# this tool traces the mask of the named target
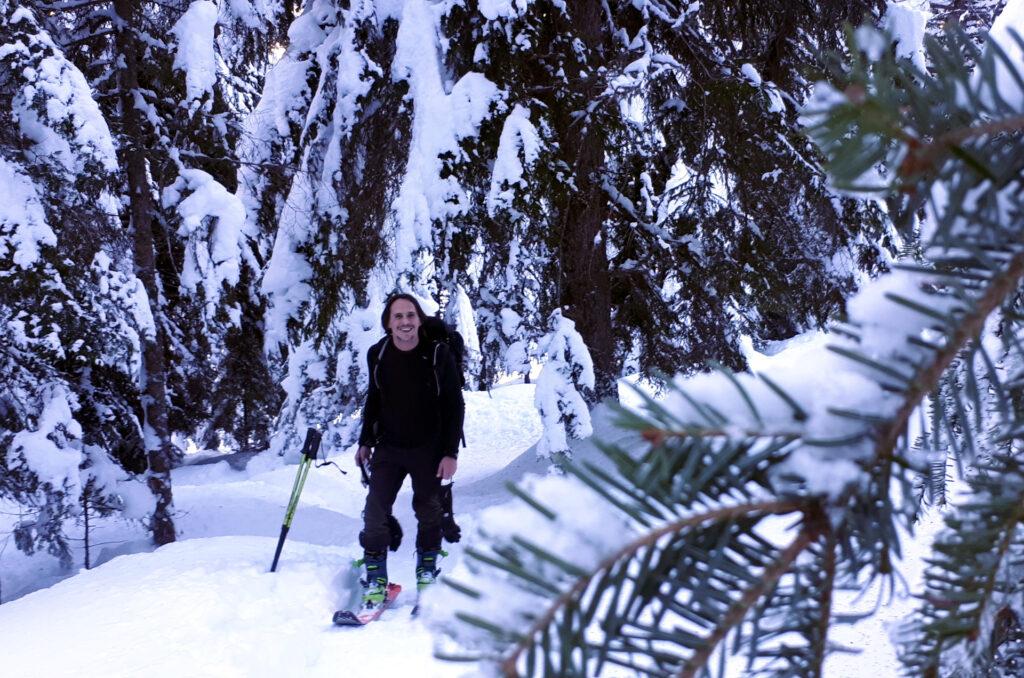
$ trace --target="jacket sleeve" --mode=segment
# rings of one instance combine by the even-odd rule
[[[379,419],[381,405],[380,400],[380,393],[374,377],[376,358],[374,354],[374,348],[370,347],[367,354],[368,380],[369,384],[367,394],[362,413],[362,426],[358,445],[372,447],[376,444],[376,434],[375,430]]]
[[[465,413],[465,407],[461,383],[454,358],[449,350],[442,350],[439,359],[444,364],[440,371],[441,377],[440,409],[441,415],[441,449],[443,456],[458,457],[460,440],[462,436]]]

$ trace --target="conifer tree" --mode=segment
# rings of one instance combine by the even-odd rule
[[[749,4],[734,9],[705,2],[684,6],[650,0],[638,3],[469,3],[453,5],[444,18],[447,62],[454,78],[477,69],[500,88],[502,96],[476,138],[466,140],[446,165],[467,190],[466,209],[452,216],[464,250],[446,256],[471,262],[473,247],[485,252],[475,303],[481,308],[486,364],[500,364],[506,344],[497,330],[502,307],[522,315],[533,342],[541,335],[547,314],[560,306],[575,321],[593,355],[598,382],[595,397],[607,396],[627,362],[646,376],[672,369],[696,369],[712,359],[740,367],[739,334],[752,335],[756,344],[787,337],[822,322],[854,288],[858,271],[881,267],[885,218],[876,208],[833,195],[819,169],[817,152],[799,134],[795,118],[809,87],[799,67],[814,60],[811,50],[838,46],[843,22],[881,13],[882,3]],[[517,245],[516,278],[544,280],[543,291],[510,291],[507,298],[497,294],[511,242]],[[517,221],[531,236],[513,238],[507,221]],[[506,174],[515,152],[523,156],[514,177]],[[514,130],[528,130],[528,141],[509,139]],[[494,165],[490,177],[476,171],[484,162]],[[518,308],[531,306],[538,311],[525,317]],[[503,206],[496,212],[495,187]]]
[[[592,434],[591,418],[582,389],[593,389],[595,385],[594,369],[589,353],[573,323],[556,310],[549,322],[550,331],[538,343],[538,353],[545,366],[537,379],[535,401],[544,425],[544,433],[538,444],[538,455],[549,458],[557,455],[564,456],[570,453],[569,441],[587,438]]]
[[[407,86],[393,78],[392,61],[398,24],[394,18],[376,15],[373,2],[360,2],[347,10],[322,0],[310,4],[290,27],[287,52],[269,73],[263,99],[252,122],[258,138],[265,139],[274,159],[286,166],[270,183],[257,174],[251,178],[249,203],[259,206],[259,216],[276,235],[262,286],[270,301],[267,318],[267,345],[285,374],[286,397],[275,431],[272,448],[282,453],[301,447],[300,433],[308,426],[324,426],[326,448],[348,445],[354,437],[353,415],[361,403],[360,393],[365,387],[365,351],[380,333],[378,316],[362,310],[373,300],[382,301],[382,293],[373,277],[382,265],[388,215],[407,152],[409,116],[403,98]]]
[[[14,500],[25,512],[13,531],[17,547],[29,553],[43,548],[70,567],[72,559],[65,521],[78,514],[84,497],[106,514],[121,507],[137,517],[148,512],[144,502],[129,506],[146,465],[138,381],[142,342],[154,331],[144,287],[133,273],[128,238],[118,218],[119,206],[114,194],[118,165],[110,132],[81,72],[68,60],[28,8],[5,1],[0,3],[0,104],[5,117],[0,131],[0,392],[0,497]]]
[[[642,2],[407,3],[401,7],[368,1],[350,5],[320,0],[293,23],[288,51],[269,78],[260,133],[283,168],[264,178],[253,172],[247,205],[267,224],[281,224],[263,288],[270,296],[268,344],[287,375],[289,395],[278,430],[295,443],[298,417],[333,412],[347,422],[364,377],[360,358],[373,331],[363,312],[396,288],[414,292],[444,310],[461,287],[473,306],[481,351],[479,384],[486,389],[502,371],[528,371],[527,357],[557,309],[575,322],[594,361],[596,383],[590,403],[615,393],[615,380],[628,368],[649,377],[670,369],[700,369],[711,359],[741,367],[740,335],[751,334],[758,345],[821,323],[853,289],[860,271],[882,267],[887,218],[876,206],[838,197],[827,186],[815,149],[797,132],[797,112],[810,87],[799,71],[816,50],[838,45],[843,21],[881,13],[881,2],[754,6],[736,12],[708,5]]]
[[[222,8],[208,1],[143,4],[133,10],[135,25],[127,32],[145,46],[137,75],[145,115],[130,135],[127,128],[130,109],[119,106],[117,97],[102,95],[98,98],[115,133],[146,150],[147,171],[157,199],[146,209],[152,216],[160,309],[155,315],[164,329],[163,349],[166,356],[170,430],[194,437],[208,426],[213,410],[226,411],[213,397],[215,375],[223,373],[222,363],[237,359],[222,350],[224,336],[244,312],[250,313],[263,303],[253,283],[266,253],[257,251],[261,244],[248,228],[243,207],[234,196],[239,165],[234,149],[240,140],[240,115],[251,108],[260,90],[268,51],[279,36],[273,9],[245,2],[229,3]],[[59,41],[69,44],[69,57],[77,62],[100,94],[113,90],[110,69],[120,45],[113,38],[111,4],[98,2],[79,5],[41,3]],[[249,288],[237,288],[241,270],[248,269]],[[264,366],[254,377],[265,382],[270,372]],[[275,403],[275,389],[267,391],[268,407]]]
[[[57,43],[85,75],[116,142],[125,209],[120,214],[133,239],[132,261],[148,295],[153,325],[144,342],[144,429],[151,489],[159,497],[153,532],[159,544],[173,539],[169,469],[181,452],[171,439],[174,434],[212,442],[223,432],[238,431],[239,418],[258,416],[261,422],[250,422],[242,428],[266,428],[278,397],[260,353],[234,355],[244,344],[225,339],[264,305],[254,281],[261,262],[260,241],[249,229],[244,206],[235,195],[238,164],[234,150],[240,133],[239,116],[259,92],[267,49],[277,37],[277,17],[261,5],[233,1],[221,9],[207,0],[170,3],[127,3],[123,2],[53,3],[43,0],[27,3],[35,8]],[[263,400],[243,407],[217,400],[240,390]],[[247,322],[246,333],[260,332],[261,322]]]

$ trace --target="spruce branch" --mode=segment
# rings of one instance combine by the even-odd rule
[[[663,537],[712,523],[726,523],[743,517],[788,514],[802,510],[802,504],[795,501],[771,501],[744,504],[716,509],[670,522],[632,541],[604,559],[587,575],[579,578],[569,590],[559,596],[536,622],[522,635],[522,639],[501,664],[501,671],[508,676],[519,676],[517,664],[524,653],[530,651],[544,632],[554,623],[559,613],[570,606],[578,604],[580,598],[594,579],[602,573],[610,572],[616,564],[633,557],[643,549],[652,547]]]
[[[643,428],[640,432],[642,438],[655,446],[663,445],[669,438],[723,438],[734,439],[738,438],[784,440],[790,441],[799,439],[805,435],[803,431],[788,431],[783,429],[771,430],[693,426],[680,429],[670,429],[654,427]]]
[[[875,459],[884,466],[889,466],[899,439],[903,434],[911,417],[927,395],[935,391],[947,370],[968,343],[978,338],[987,320],[1018,288],[1024,275],[1024,251],[1020,251],[1012,257],[1005,269],[994,277],[971,309],[961,317],[960,321],[949,335],[945,344],[933,357],[931,362],[918,371],[906,390],[900,406],[892,418],[887,423],[876,430]]]
[[[915,137],[902,135],[910,146],[908,156],[900,166],[900,174],[905,177],[918,175],[936,166],[943,157],[969,140],[1006,133],[1024,131],[1024,114],[956,129],[946,132],[929,142],[924,143]]]
[[[721,619],[715,629],[705,640],[703,645],[695,651],[681,671],[677,674],[679,678],[695,678],[710,659],[719,643],[723,641],[734,627],[740,623],[757,603],[793,565],[798,557],[818,538],[821,528],[820,521],[808,521],[795,538],[774,563],[764,571],[756,584],[748,588]]]
[[[927,590],[922,596],[921,620],[915,625],[922,638],[909,636],[901,657],[907,667],[925,675],[938,675],[945,651],[964,641],[973,645],[980,640],[988,621],[998,616],[996,597],[1001,595],[1007,600],[1020,591],[1019,562],[1013,562],[1014,545],[1019,543],[1018,534],[1024,519],[1024,472],[1019,461],[1011,456],[997,455],[991,463],[982,467],[977,478],[971,481],[972,500],[946,517],[947,530],[936,542],[936,554],[926,575]],[[976,648],[978,657],[986,648]]]
[[[824,663],[828,649],[828,633],[832,620],[832,603],[837,567],[837,560],[836,555],[837,541],[833,531],[828,528],[824,549],[824,583],[819,599],[818,633],[812,646],[812,662],[813,676],[821,676]]]

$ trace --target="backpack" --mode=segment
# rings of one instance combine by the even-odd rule
[[[429,316],[422,324],[423,335],[432,343],[442,343],[446,345],[454,360],[459,380],[459,387],[463,388],[466,382],[464,370],[465,340],[455,327],[434,316]],[[465,435],[463,431],[461,436],[462,446],[466,447]],[[438,368],[435,363],[435,375]]]
[[[422,326],[425,337],[433,343],[444,343],[453,357],[459,377],[460,387],[464,387],[466,383],[464,372],[465,340],[454,326],[450,325],[439,318],[431,316],[426,319]]]
[[[440,318],[431,316],[422,324],[424,336],[432,343],[442,343],[446,345],[454,360],[459,378],[460,389],[466,385],[464,368],[465,340],[455,327],[445,322]],[[442,537],[451,544],[460,541],[461,535],[461,530],[454,517],[452,493],[452,482],[441,486],[442,522]],[[462,446],[466,447],[464,431],[461,435]]]

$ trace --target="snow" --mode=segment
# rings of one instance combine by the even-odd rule
[[[187,247],[181,274],[181,285],[191,293],[201,284],[204,288],[208,311],[212,317],[224,283],[234,284],[238,282],[242,258],[249,252],[244,240],[247,230],[245,210],[242,201],[204,171],[196,169],[183,169],[175,182],[163,191],[163,207],[175,207],[182,220],[177,232]],[[183,193],[188,193],[187,197],[181,198]],[[256,267],[249,254],[251,264]]]
[[[541,143],[538,132],[531,122],[529,110],[517,103],[506,117],[501,134],[491,177],[491,184],[487,199],[488,213],[493,216],[499,209],[511,207],[511,202],[514,194],[511,187],[524,183],[524,171],[536,161]]]
[[[262,292],[268,296],[270,301],[266,317],[265,343],[268,351],[276,351],[278,344],[287,344],[288,339],[286,327],[288,319],[294,316],[301,304],[308,299],[311,289],[307,281],[312,273],[312,267],[297,250],[309,236],[310,225],[299,205],[305,205],[304,199],[309,193],[307,174],[302,172],[297,178],[282,213],[271,256],[261,284]]]
[[[34,430],[22,430],[15,434],[12,440],[6,466],[13,471],[25,464],[39,480],[40,484],[47,484],[56,491],[68,491],[73,505],[80,491],[78,468],[81,458],[80,452],[82,431],[80,424],[74,419],[73,412],[78,409],[77,398],[62,385],[55,385],[44,389],[40,396],[43,401],[40,414]]]
[[[1002,11],[995,20],[988,38],[997,43],[1005,53],[1010,63],[1018,65],[1024,62],[1024,51],[1019,42],[1013,39],[1012,31],[1017,33],[1018,38],[1024,37],[1024,0],[1008,0]],[[1024,86],[1014,75],[1006,63],[997,59],[996,64],[996,89],[1001,97],[1008,105],[1019,109],[1024,103]]]
[[[206,97],[203,107],[208,110],[212,105],[212,96],[217,77],[216,54],[214,39],[218,13],[217,5],[209,0],[194,0],[169,32],[177,38],[178,45],[173,65],[174,69],[186,72],[186,100],[193,109]]]
[[[538,342],[537,358],[544,360],[544,366],[537,380],[535,403],[544,424],[544,434],[538,445],[538,454],[546,457],[569,450],[569,440],[588,438],[593,432],[590,413],[582,394],[577,391],[573,384],[579,384],[588,390],[595,387],[595,378],[591,356],[582,338],[575,328],[575,323],[561,315],[561,310],[556,310],[549,321],[549,333]]]
[[[762,78],[753,65],[749,63],[744,63],[741,67],[741,72],[753,86],[760,87],[762,83]]]
[[[889,32],[896,44],[896,53],[898,57],[910,59],[918,69],[924,72],[927,66],[923,42],[926,34],[926,25],[931,16],[927,1],[913,0],[909,2],[890,2],[883,20],[883,28]]]
[[[15,602],[4,609],[5,667],[15,675],[36,675],[183,676],[336,676],[341,665],[380,675],[413,675],[429,655],[431,641],[424,633],[410,633],[417,625],[400,609],[391,614],[397,618],[355,634],[329,628],[329,617],[338,602],[333,582],[354,555],[353,550],[290,542],[287,562],[276,574],[267,573],[268,549],[274,548],[271,539],[248,537],[223,537],[173,543],[151,554],[123,556],[47,591]],[[396,632],[406,637],[401,653],[379,651]],[[431,675],[461,675],[463,667],[437,665]],[[60,600],[61,614],[53,615],[53,600]],[[61,652],[53,652],[54,639],[59,639]]]
[[[423,266],[416,254],[432,244],[433,222],[460,211],[465,200],[454,177],[441,178],[442,162],[439,156],[446,152],[460,153],[458,142],[463,138],[473,136],[499,93],[498,88],[480,73],[468,72],[452,85],[448,85],[440,69],[440,47],[438,36],[439,7],[434,7],[422,0],[407,0],[398,31],[393,78],[408,81],[413,109],[412,136],[407,167],[394,206],[397,218],[394,253],[396,274],[411,274],[414,280],[420,276]]]
[[[5,66],[20,73],[20,90],[13,98],[11,111],[21,133],[35,144],[34,152],[40,156],[52,155],[60,160],[70,174],[74,175],[82,171],[85,159],[93,159],[109,172],[118,167],[110,131],[85,77],[59,50],[48,35],[40,30],[30,12],[22,7],[12,14],[12,25],[25,23],[26,38],[33,49],[29,51],[24,44],[0,45],[0,58],[15,57]],[[43,102],[43,110],[39,110],[39,102]]]
[[[227,11],[244,23],[247,28],[264,31],[267,23],[276,19],[282,10],[280,4],[274,0],[256,0],[252,3],[248,0],[228,0],[226,7]]]
[[[501,18],[518,16],[526,12],[531,0],[481,0],[478,4],[478,8],[481,14],[489,20],[495,20]]]
[[[331,465],[310,472],[276,574],[268,571],[297,467],[267,453],[253,458],[243,472],[231,469],[227,462],[185,467],[173,471],[179,541],[151,552],[141,540],[142,528],[101,522],[92,540],[112,543],[95,568],[0,605],[0,638],[4,639],[4,671],[10,675],[107,677],[210,675],[258,677],[288,675],[335,676],[357,670],[382,675],[479,676],[479,669],[433,659],[434,638],[423,619],[409,618],[414,589],[413,526],[408,482],[395,503],[396,515],[407,531],[402,548],[389,562],[393,578],[407,589],[378,625],[356,631],[333,628],[329,620],[334,610],[348,603],[344,590],[352,559],[362,556],[357,541],[364,492],[349,450],[329,458],[349,473],[345,476]],[[462,451],[455,487],[455,504],[460,524],[469,527],[479,509],[505,500],[504,481],[516,479],[524,470],[543,471],[533,448],[542,428],[532,404],[534,386],[513,384],[482,392],[466,392],[468,449]],[[54,573],[37,571],[45,555],[32,559],[4,550],[0,541],[0,575],[6,602],[10,591],[30,586],[29,577],[45,583]],[[466,542],[445,546],[451,555],[441,566],[446,569],[460,559]],[[0,528],[9,516],[0,509]]]
[[[482,665],[443,662],[431,656],[441,642],[436,631],[451,624],[451,614],[440,606],[440,594],[426,600],[424,613],[414,621],[409,616],[413,575],[411,494],[407,483],[394,506],[406,533],[402,548],[388,562],[394,579],[406,587],[396,606],[373,626],[357,630],[335,629],[328,620],[335,609],[347,603],[344,587],[351,577],[350,561],[362,555],[356,543],[364,494],[349,450],[328,457],[349,472],[346,476],[330,465],[310,472],[276,574],[268,571],[297,467],[273,455],[256,455],[242,472],[223,462],[177,468],[173,475],[179,542],[151,551],[140,526],[111,521],[94,523],[93,541],[106,543],[92,569],[73,576],[57,571],[46,554],[31,558],[0,545],[0,580],[5,602],[0,607],[5,673],[21,676],[77,675],[86,678],[201,675],[264,677],[287,675],[326,676],[371,673],[375,675],[476,676],[485,673]],[[465,537],[441,564],[445,574],[465,583],[473,581],[463,550],[482,546],[476,530],[484,529],[506,534],[537,528],[508,506],[507,481],[524,481],[550,509],[577,512],[590,528],[557,533],[547,547],[581,564],[621,543],[628,531],[609,528],[621,519],[606,514],[585,488],[565,485],[562,478],[546,476],[547,463],[537,460],[536,445],[543,428],[534,406],[535,386],[511,384],[485,392],[466,392],[468,449],[462,451],[455,487],[455,510]],[[832,678],[857,678],[869,669],[881,676],[896,675],[895,652],[887,630],[917,603],[902,589],[871,619],[832,631],[834,640],[860,652],[830,657],[825,674]],[[917,540],[907,542],[904,551],[912,587],[921,581],[915,573],[940,515],[929,513]],[[809,335],[774,356],[757,356],[761,369],[801,363],[803,355],[792,350],[820,345],[821,337]],[[599,407],[594,416],[595,437],[612,443],[624,436],[609,425],[608,412]],[[509,618],[531,600],[515,592],[505,605],[486,609],[493,619]],[[877,591],[861,600],[841,592],[839,610],[863,609],[875,602]],[[576,457],[596,454],[591,440],[572,443]],[[637,405],[638,398],[625,385],[619,390],[624,402]],[[0,507],[0,534],[11,516]],[[736,675],[742,675],[743,661],[735,661]]]
[[[24,270],[30,268],[38,262],[40,257],[40,248],[44,246],[57,246],[57,236],[47,223],[45,212],[31,179],[12,163],[0,156],[0,210],[0,256],[10,256],[15,264]]]
[[[896,270],[868,283],[846,304],[851,325],[859,336],[857,341],[838,333],[817,335],[793,345],[751,374],[735,374],[735,382],[714,372],[674,380],[681,393],[668,393],[664,405],[680,421],[697,427],[729,427],[737,431],[760,431],[799,436],[806,442],[772,472],[778,483],[790,475],[800,478],[806,491],[836,497],[865,478],[858,464],[873,452],[873,443],[862,421],[837,415],[834,408],[886,418],[892,416],[902,399],[882,387],[883,382],[902,387],[899,375],[888,375],[835,351],[852,351],[887,365],[895,355],[919,365],[930,355],[926,350],[906,343],[909,336],[927,340],[934,319],[893,301],[897,296],[940,313],[951,309],[950,298],[927,294],[929,276]],[[791,405],[776,395],[757,375],[767,376],[794,400],[807,417],[800,419]],[[834,440],[863,434],[860,442],[837,447],[809,444],[805,441]],[[758,406],[754,413],[737,389],[737,383]],[[706,408],[721,413],[724,422],[715,421]],[[904,381],[909,381],[909,368],[903,368]]]

